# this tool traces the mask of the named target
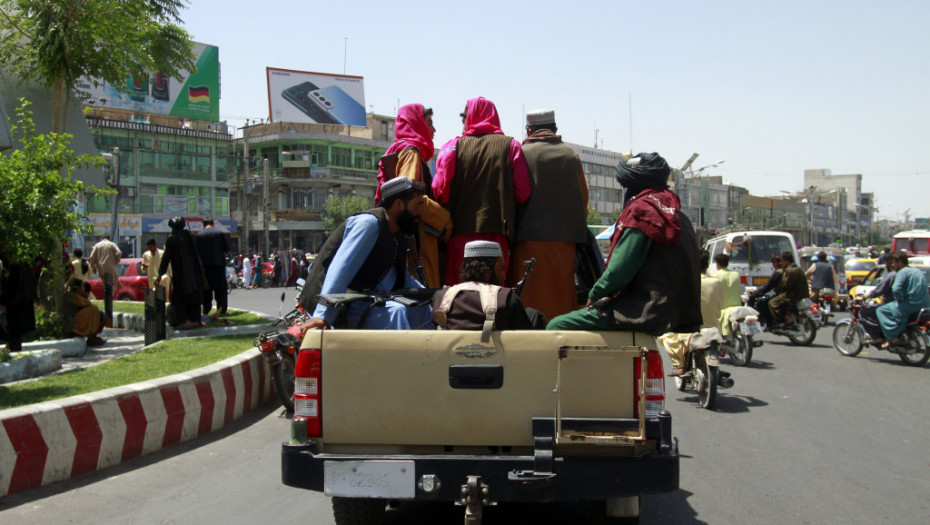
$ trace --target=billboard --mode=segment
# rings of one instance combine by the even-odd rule
[[[217,47],[195,42],[194,50],[196,57],[196,73],[192,74],[188,71],[180,71],[177,77],[168,77],[158,72],[152,73],[143,78],[136,78],[130,73],[121,86],[123,92],[113,85],[98,79],[94,80],[82,78],[77,81],[77,90],[87,96],[86,104],[130,110],[140,112],[212,121],[219,121],[219,64]]]
[[[266,68],[269,102],[269,113],[272,121],[302,122],[366,127],[367,123],[364,96],[363,77],[298,71],[273,68]]]

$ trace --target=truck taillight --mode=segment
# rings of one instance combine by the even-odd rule
[[[321,390],[321,349],[302,349],[298,354],[295,369],[294,412],[294,417],[304,418],[307,422],[307,437],[322,437]]]
[[[646,359],[645,414],[646,419],[658,417],[659,413],[665,409],[665,382],[661,355],[656,350],[649,350],[646,355]],[[642,386],[641,379],[641,358],[636,358],[634,365],[635,389],[634,417],[639,417]]]

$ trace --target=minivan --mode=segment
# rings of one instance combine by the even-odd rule
[[[744,292],[747,286],[753,288],[766,285],[773,271],[770,261],[772,257],[787,251],[792,253],[796,264],[800,262],[795,241],[790,233],[779,231],[738,231],[720,235],[709,240],[705,243],[704,247],[711,255],[711,264],[710,273],[714,272],[713,256],[720,253],[730,255],[729,268],[739,273],[741,282],[741,288]]]

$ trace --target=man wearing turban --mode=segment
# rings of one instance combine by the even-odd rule
[[[620,163],[617,169],[617,180],[625,190],[624,208],[617,222],[604,272],[589,292],[587,308],[556,317],[546,327],[550,330],[616,330],[641,331],[656,335],[668,332],[696,332],[701,324],[700,277],[698,244],[690,220],[680,210],[680,198],[666,186],[670,170],[665,160],[656,153],[643,153]]]

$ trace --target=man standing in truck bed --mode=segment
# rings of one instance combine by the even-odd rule
[[[538,309],[549,319],[576,309],[578,305],[574,274],[576,244],[586,242],[588,232],[586,223],[588,191],[580,159],[573,149],[562,142],[561,136],[556,135],[557,129],[553,110],[543,109],[528,112],[526,116],[527,137],[522,145],[529,172],[531,188],[530,197],[517,211],[516,243],[513,249],[507,282],[513,284],[521,280],[522,261],[536,258],[534,272],[521,297],[525,305]]]
[[[396,177],[381,186],[380,207],[351,216],[330,235],[316,259],[298,301],[313,317],[303,324],[306,329],[330,329],[337,316],[336,309],[316,303],[317,294],[337,294],[352,291],[375,290],[387,291],[405,288],[423,288],[421,284],[408,274],[406,263],[406,247],[398,238],[398,233],[414,234],[424,202],[425,186],[404,177]],[[359,300],[347,308],[347,324],[352,328],[385,329],[409,329],[432,328],[429,305],[407,307],[389,299],[383,306],[374,307],[365,313],[368,303]]]
[[[701,324],[700,275],[698,247],[694,231],[689,219],[680,210],[680,199],[666,186],[670,170],[665,160],[656,153],[642,153],[618,165],[617,181],[626,189],[625,203],[613,234],[606,269],[590,292],[587,306],[591,307],[559,316],[549,322],[547,330],[619,330],[640,331],[658,335],[668,332],[694,333]]]

